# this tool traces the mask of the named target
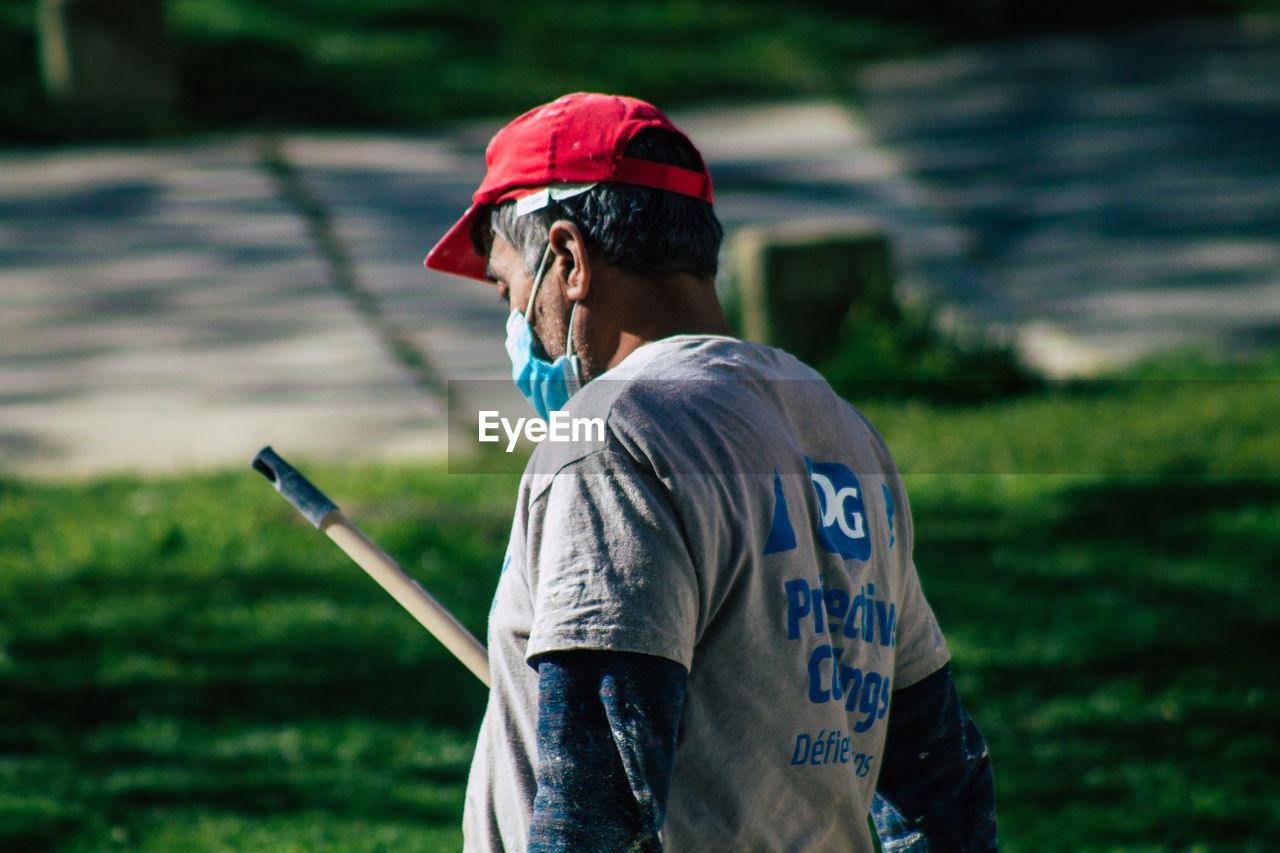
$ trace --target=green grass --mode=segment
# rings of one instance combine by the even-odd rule
[[[987,736],[997,774],[1001,834],[1009,851],[1273,850],[1280,841],[1280,797],[1269,780],[1280,751],[1271,735],[1280,717],[1273,652],[1280,637],[1276,571],[1280,561],[1280,479],[1172,477],[1082,483],[1054,478],[974,478],[942,495],[916,481],[914,506],[921,538],[917,552],[923,583],[948,634],[961,693]]]
[[[865,406],[895,451],[912,496],[921,579],[947,633],[962,694],[990,741],[996,769],[1003,849],[1010,851],[1266,851],[1280,848],[1280,795],[1273,784],[1280,692],[1273,655],[1280,642],[1280,383],[1275,359],[1230,370],[1254,381],[1226,381],[1198,362],[1137,369],[1128,378],[972,405],[872,398]],[[349,851],[458,849],[461,796],[485,691],[415,623],[249,468],[171,479],[118,478],[71,483],[0,480],[0,849],[75,851]],[[296,462],[475,632],[482,632],[515,498],[513,475],[448,475],[441,466],[325,468]]]
[[[1277,0],[1179,0],[1118,5],[1098,0],[1024,10],[1014,4],[928,0],[847,4],[822,0],[612,0],[596,3],[409,0],[168,0],[166,8],[180,93],[179,115],[173,120],[145,122],[141,132],[183,132],[266,126],[419,127],[471,116],[509,116],[572,90],[622,91],[670,107],[712,100],[850,96],[856,74],[867,62],[1035,28],[1098,27],[1169,15],[1275,13]],[[37,0],[0,0],[0,140],[38,142],[107,133],[61,117],[41,92],[36,41]]]
[[[1269,779],[1280,752],[1272,734],[1280,720],[1280,682],[1272,655],[1280,639],[1280,359],[1269,357],[1230,364],[1175,354],[1142,364],[1111,380],[1056,387],[969,406],[924,401],[956,397],[924,385],[916,400],[892,401],[877,384],[864,408],[888,441],[906,478],[918,532],[916,559],[924,586],[947,633],[962,694],[987,735],[996,766],[1002,848],[1011,851],[1265,851],[1280,847],[1280,795]]]
[[[118,479],[60,486],[7,482],[0,489],[0,847],[4,849],[319,850],[457,849],[462,790],[485,690],[368,578],[248,468],[224,475],[167,480]],[[350,513],[473,630],[483,635],[488,593],[500,563],[513,498],[508,477],[451,478],[437,468],[408,472],[315,470]]]
[[[181,93],[180,116],[171,129],[182,131],[269,126],[416,128],[473,116],[510,116],[572,90],[623,91],[670,107],[708,99],[787,97],[844,93],[858,67],[872,59],[920,50],[942,42],[942,29],[878,14],[853,14],[759,0],[621,0],[593,5],[556,0],[534,4],[484,1],[462,4],[432,0],[291,0],[169,0],[167,11]],[[61,120],[43,96],[37,73],[34,0],[0,0],[0,44],[8,48],[0,63],[0,138],[38,142],[68,135],[74,128]]]

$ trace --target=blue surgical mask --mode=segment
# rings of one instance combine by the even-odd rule
[[[579,361],[574,353],[573,330],[578,303],[575,302],[570,314],[567,334],[566,353],[553,361],[546,360],[535,342],[531,327],[525,315],[517,309],[510,313],[506,326],[506,348],[513,366],[513,379],[518,389],[542,419],[547,420],[552,412],[562,409],[582,384]],[[551,252],[549,245],[540,263],[529,298],[527,309],[532,315],[538,290],[549,267]]]

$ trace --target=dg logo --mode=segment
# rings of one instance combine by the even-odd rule
[[[871,544],[865,526],[865,508],[858,480],[848,467],[840,463],[814,463],[806,456],[805,462],[817,495],[820,513],[817,537],[819,545],[828,552],[837,553],[846,559],[866,560],[870,558]]]

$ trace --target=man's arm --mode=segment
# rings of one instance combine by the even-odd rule
[[[981,734],[960,703],[947,665],[923,680],[893,694],[884,757],[876,793],[893,808],[877,802],[872,815],[885,850],[926,850],[930,853],[995,851],[997,846],[993,775],[986,745]]]
[[[663,824],[677,738],[678,726],[687,684],[687,671],[676,662],[650,655],[586,650],[549,653],[538,658],[539,692],[536,781],[537,787],[528,848],[531,853],[571,851],[661,851],[659,832]]]

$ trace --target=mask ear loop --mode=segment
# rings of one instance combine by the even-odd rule
[[[575,353],[574,340],[574,326],[577,312],[580,302],[574,301],[568,322],[565,360],[566,364],[565,377],[570,397],[580,389],[582,385],[580,360]],[[550,243],[549,243],[540,262],[527,306],[526,320],[531,330],[534,301],[547,271],[552,254]]]
[[[575,352],[574,339],[575,321],[580,301],[574,301],[571,311],[566,332],[566,350],[565,359],[567,367],[565,372],[566,383],[570,397],[583,386],[580,361]]]
[[[575,353],[574,342],[575,317],[581,301],[574,301],[568,322],[566,349],[566,361],[569,368],[566,372],[566,382],[571,396],[582,387],[582,381],[580,361]]]
[[[535,275],[535,279],[525,311],[526,321],[532,330],[532,320],[536,296],[545,275],[549,267],[549,261],[551,257],[551,248],[550,243],[548,243],[538,267]]]

